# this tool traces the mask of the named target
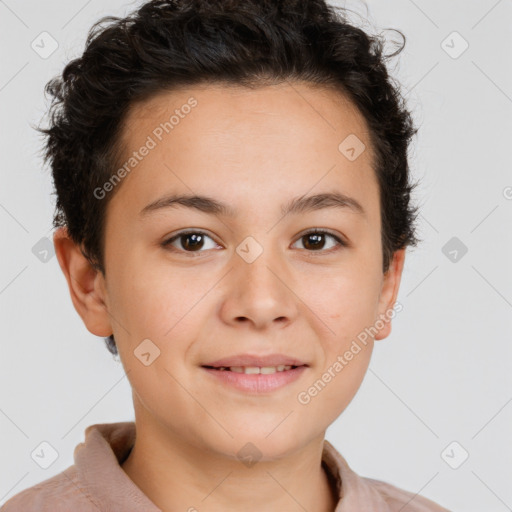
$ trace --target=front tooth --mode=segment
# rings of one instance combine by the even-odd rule
[[[276,368],[275,366],[269,367],[229,367],[229,370],[236,373],[255,374],[271,374],[288,370],[289,370],[293,367],[290,365],[278,365]],[[221,370],[228,369],[223,367],[222,366]]]
[[[259,374],[260,372],[260,368],[258,367],[245,367],[244,370],[245,370],[245,374]]]

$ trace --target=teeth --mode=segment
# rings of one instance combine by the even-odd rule
[[[258,367],[246,367],[244,368],[243,369],[245,374],[259,374],[260,372],[260,368]]]
[[[271,374],[288,370],[289,370],[293,367],[290,365],[277,365],[279,366],[259,367],[229,367],[230,371],[237,373],[254,374]],[[227,370],[228,368],[224,367],[220,367],[219,370]]]

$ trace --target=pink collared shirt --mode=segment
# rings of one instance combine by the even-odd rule
[[[135,422],[119,422],[92,425],[85,429],[85,442],[78,444],[74,451],[74,464],[62,472],[34,486],[24,490],[11,498],[0,508],[1,512],[162,512],[136,485],[123,470],[121,466],[132,448],[135,438]],[[327,440],[325,439],[322,460],[325,468],[336,483],[339,498],[334,512],[398,512],[402,510],[409,512],[451,512],[428,499],[401,489],[382,481],[359,476],[350,468],[345,460]]]

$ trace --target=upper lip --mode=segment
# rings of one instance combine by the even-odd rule
[[[297,358],[281,354],[273,354],[261,356],[248,354],[239,354],[207,363],[201,366],[226,367],[245,367],[249,366],[256,367],[264,367],[284,365],[287,366],[309,366],[305,363]]]

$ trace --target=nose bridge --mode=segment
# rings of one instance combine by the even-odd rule
[[[260,246],[255,246],[254,240],[246,240],[237,247],[236,263],[238,279],[238,284],[245,295],[252,295],[253,297],[274,298],[282,294],[283,283],[276,277],[277,269],[281,267],[277,253],[268,244],[266,247]],[[284,273],[283,268],[280,272]]]
[[[234,267],[230,277],[229,291],[226,295],[223,310],[226,322],[244,318],[251,321],[256,325],[261,326],[274,320],[292,319],[296,314],[296,298],[286,284],[288,274],[285,263],[280,261],[278,251],[265,247],[249,237],[237,247],[233,260]]]

